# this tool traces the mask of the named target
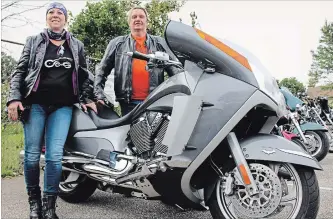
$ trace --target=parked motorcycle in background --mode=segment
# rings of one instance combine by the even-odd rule
[[[330,133],[329,137],[330,137],[331,142],[330,143],[330,152],[333,152],[333,109],[330,108],[328,104],[328,98],[326,97],[319,97],[318,100],[321,112],[320,111],[320,116],[323,121],[325,121],[327,126]]]
[[[322,125],[329,130],[326,134],[328,135],[328,136],[330,144],[330,148],[329,151],[333,152],[333,123],[331,118],[333,112],[330,108],[328,104],[328,98],[326,97],[321,97],[313,98],[313,99],[308,96],[304,94],[300,95],[300,97],[308,103],[306,104],[301,107],[299,107],[299,111],[302,115],[306,121],[313,122],[315,122]]]
[[[281,87],[280,90],[283,95],[284,95],[289,111],[288,115],[286,115],[289,122],[283,125],[283,130],[293,133],[297,134],[301,139],[305,146],[308,152],[313,156],[319,161],[323,160],[327,156],[329,149],[330,145],[330,141],[328,135],[328,129],[324,126],[314,120],[308,119],[313,117],[310,116],[312,111],[316,117],[315,109],[311,108],[303,101],[292,94],[289,89],[285,87]]]

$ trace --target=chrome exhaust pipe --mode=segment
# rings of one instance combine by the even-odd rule
[[[94,164],[87,164],[83,166],[83,169],[88,172],[91,173],[99,174],[104,175],[112,175],[115,173],[109,169],[105,167],[98,166]]]
[[[102,175],[113,176],[117,177],[122,176],[122,175],[127,173],[133,167],[133,163],[129,162],[127,162],[127,164],[125,168],[123,169],[124,170],[118,171],[115,169],[110,168],[105,166],[97,165],[92,163],[83,165],[83,169],[89,173],[101,174]]]

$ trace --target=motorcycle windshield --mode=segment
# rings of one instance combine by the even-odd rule
[[[281,87],[281,89],[280,90],[284,97],[287,105],[290,109],[291,111],[295,111],[296,110],[296,106],[297,104],[302,105],[304,104],[304,102],[292,94],[289,89],[285,87]]]
[[[165,38],[168,45],[180,61],[181,60],[189,60],[195,63],[200,63],[207,67],[212,67],[218,72],[248,83],[256,87],[267,95],[276,102],[279,107],[278,115],[284,115],[286,112],[286,108],[284,99],[277,85],[276,81],[255,56],[245,49],[237,45],[225,40],[218,40],[202,31],[180,22],[173,21],[169,21],[166,27],[165,33]]]

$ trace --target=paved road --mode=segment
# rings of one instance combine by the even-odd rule
[[[137,219],[142,218],[189,218],[193,219],[202,218],[211,218],[210,213],[208,212],[192,211],[184,212],[177,208],[165,205],[159,201],[150,201],[134,198],[125,198],[121,195],[115,195],[108,193],[97,191],[89,200],[88,202],[79,204],[70,204],[66,203],[61,200],[58,201],[58,207],[57,211],[60,218],[118,218],[116,219],[124,218],[128,219],[133,218]],[[1,204],[1,218],[27,218],[28,210],[27,196],[24,187],[24,181],[23,176],[11,179],[2,179],[2,189],[1,193],[2,197]],[[324,169],[324,172],[317,172],[318,177],[321,190],[321,204],[319,214],[317,218],[321,219],[328,218],[333,218],[333,154],[329,154],[321,163]]]

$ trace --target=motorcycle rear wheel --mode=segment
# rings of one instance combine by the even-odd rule
[[[84,175],[80,175],[78,179],[79,183],[67,184],[64,182],[68,179],[71,172],[67,171],[63,171],[61,181],[59,187],[59,197],[65,201],[71,203],[78,203],[86,201],[95,191],[97,187],[98,182]]]

